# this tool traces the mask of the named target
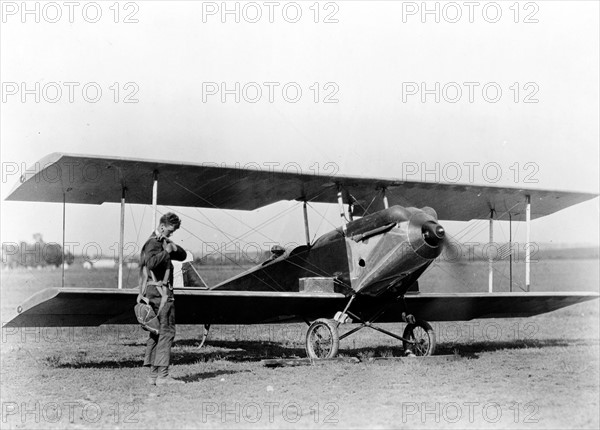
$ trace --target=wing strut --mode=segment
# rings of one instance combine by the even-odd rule
[[[307,209],[307,203],[305,199],[303,202],[304,226],[305,226],[305,233],[307,246],[310,246],[310,238],[309,227]]]
[[[338,185],[338,191],[337,195],[338,203],[342,225],[345,229],[345,226],[347,222],[345,214],[344,205],[343,200],[342,187]]]
[[[493,258],[492,254],[490,250],[493,244],[493,235],[494,209],[491,209],[490,213],[489,224],[489,242],[488,255],[489,253],[488,260],[488,271],[489,285],[488,290],[491,294],[493,291]]]
[[[386,189],[384,186],[382,189],[382,195],[384,207],[384,209],[388,209],[389,208],[389,204],[388,199],[386,195]]]
[[[530,233],[531,211],[531,200],[530,195],[526,195],[526,237],[525,260],[525,268],[526,272],[525,276],[526,290],[528,293],[530,290]]]
[[[63,289],[65,285],[65,262],[66,258],[65,251],[65,229],[66,201],[66,192],[63,191],[63,200],[62,233],[62,285]]]
[[[158,176],[158,172],[156,169],[153,173],[153,185],[152,194],[153,216],[153,224],[152,228],[156,228],[157,222],[157,198]]]
[[[126,188],[122,186],[122,191],[120,213],[120,229],[118,257],[118,289],[123,289],[123,258],[124,236],[125,214],[125,206]]]
[[[513,257],[512,233],[512,215],[509,211],[509,291],[512,292],[512,286],[513,280],[512,282],[513,277],[512,273]]]

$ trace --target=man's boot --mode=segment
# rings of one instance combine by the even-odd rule
[[[158,369],[158,377],[156,380],[156,386],[163,385],[180,384],[184,384],[184,381],[178,380],[171,377],[168,373],[168,366],[160,366]]]
[[[158,366],[151,366],[150,369],[150,374],[147,380],[150,385],[156,385],[156,381],[158,376]]]

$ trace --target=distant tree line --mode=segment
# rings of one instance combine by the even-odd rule
[[[34,243],[28,243],[22,240],[19,244],[12,242],[2,243],[2,266],[11,268],[26,267],[33,267],[60,266],[63,262],[63,258],[66,264],[72,264],[74,260],[73,254],[69,252],[63,253],[61,245],[54,243],[48,243],[44,242],[42,235],[38,233],[33,235]]]

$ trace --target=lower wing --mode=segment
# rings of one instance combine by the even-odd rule
[[[335,293],[291,293],[212,290],[187,288],[175,291],[176,317],[178,324],[261,324],[311,320],[319,318],[332,318],[336,312],[343,309],[348,300],[344,295]],[[395,301],[377,321],[384,322],[400,322],[402,312],[407,311],[419,319],[430,321],[463,321],[481,318],[496,318],[527,317],[552,311],[563,307],[598,298],[599,294],[590,292],[540,293],[529,292],[525,293],[423,293],[407,294],[404,301]],[[133,309],[136,302],[137,290],[65,288],[49,288],[33,296],[17,308],[17,314],[6,323],[5,327],[97,326],[104,324],[137,324]],[[362,297],[354,301],[351,310],[366,318],[387,303],[380,299],[368,297]]]

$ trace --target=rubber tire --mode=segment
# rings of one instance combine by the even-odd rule
[[[426,321],[421,320],[417,320],[414,324],[408,324],[405,329],[403,334],[403,338],[410,339],[414,339],[414,329],[418,327],[422,329],[425,332],[429,339],[429,345],[427,350],[423,351],[414,347],[414,346],[403,340],[403,346],[405,350],[409,349],[417,356],[430,356],[434,354],[436,347],[436,338],[435,333],[433,329],[430,324]]]
[[[314,321],[307,330],[305,346],[307,355],[310,359],[321,359],[332,358],[337,355],[339,347],[339,334],[337,322],[330,319],[322,318]],[[317,329],[322,327],[325,327],[329,332],[331,336],[331,348],[326,356],[321,357],[317,356],[310,341],[311,340],[311,336]]]
[[[211,324],[204,324],[204,331],[203,333],[201,342],[199,346],[198,345],[198,349],[201,349],[204,345],[209,333],[210,325]]]

